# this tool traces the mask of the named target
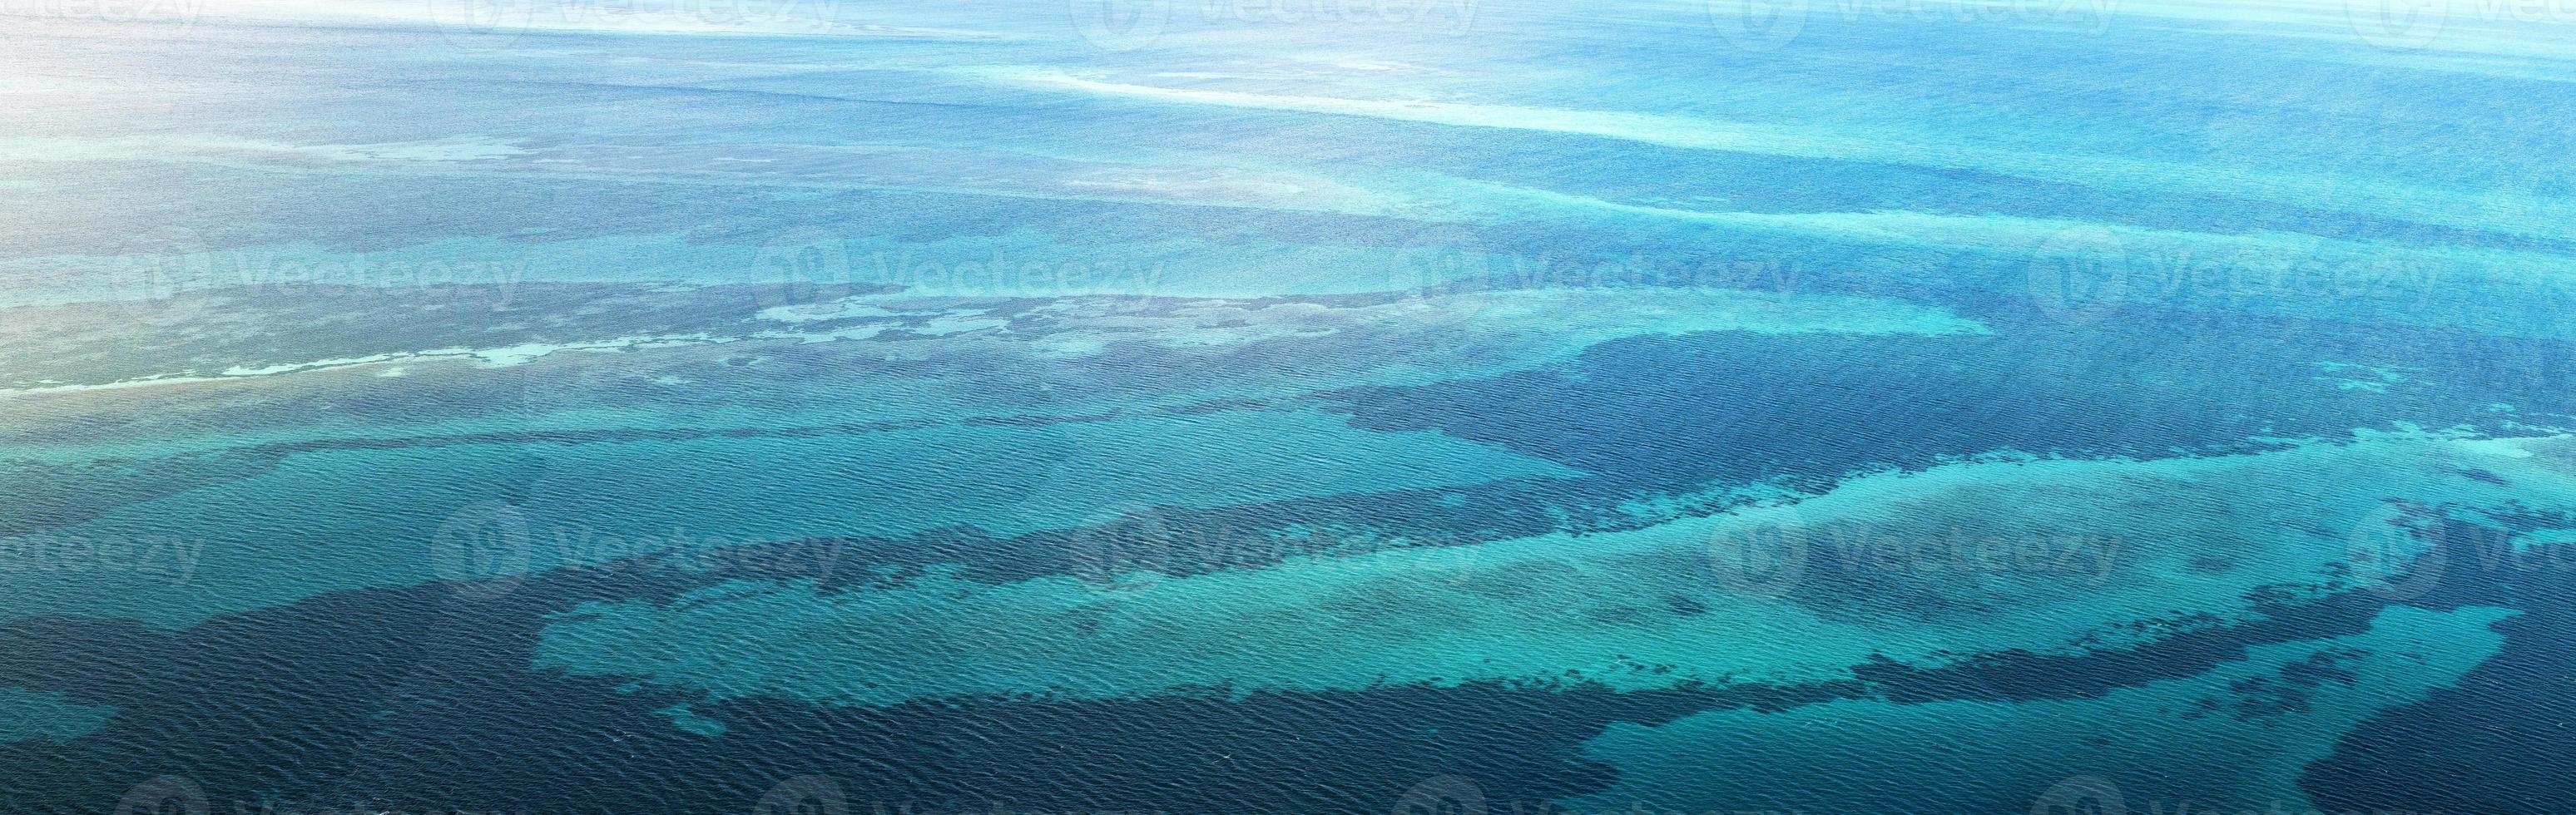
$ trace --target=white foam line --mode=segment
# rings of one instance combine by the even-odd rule
[[[453,359],[473,360],[482,367],[497,368],[521,365],[558,352],[592,350],[621,350],[735,342],[743,338],[697,334],[629,338],[616,340],[557,344],[536,343],[493,348],[450,348],[320,360],[254,368],[239,365],[214,375],[165,375],[94,384],[52,385],[0,390],[0,398],[79,392],[124,390],[147,387],[220,382],[375,365]]]
[[[2576,223],[2576,200],[2488,192],[2475,195],[2372,181],[2246,173],[2240,170],[2089,155],[2047,154],[1964,145],[1919,143],[1894,139],[1865,139],[1761,125],[1736,124],[1658,114],[1450,102],[1380,100],[1174,88],[1091,80],[1044,68],[982,67],[963,72],[1021,86],[1172,103],[1356,116],[1446,125],[1586,135],[1680,148],[1882,163],[1999,174],[2054,183],[2077,182],[2108,189],[2153,193],[2191,192],[2307,204],[2322,200],[2364,206],[2353,210],[2420,223],[2557,238],[2576,238],[2563,224]]]
[[[1061,73],[998,71],[995,75],[1033,85],[1099,94],[1235,107],[1363,116],[1449,125],[1546,131],[1591,135],[1687,148],[1827,157],[1875,149],[1869,142],[1799,134],[1789,130],[1741,125],[1723,125],[1703,120],[1639,113],[1425,101],[1397,101],[1170,88],[1089,80]]]

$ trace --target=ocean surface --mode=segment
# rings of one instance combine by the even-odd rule
[[[0,0],[0,813],[793,813],[1391,813],[1395,815],[2576,813],[2576,7],[2563,0],[967,0]]]

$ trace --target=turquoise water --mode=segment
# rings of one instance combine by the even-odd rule
[[[0,690],[0,705],[8,709],[10,729],[0,734],[12,742],[41,740],[60,741],[80,737],[96,730],[115,712],[111,709],[67,703],[61,693],[39,692],[11,688]]]
[[[0,787],[0,811],[109,812],[151,798],[183,809],[592,812],[911,811],[1411,812],[2208,810],[2546,812],[2576,802],[2576,743],[2560,728],[2576,534],[2576,323],[2576,14],[2544,4],[1925,2],[877,3],[188,3],[7,8],[0,149]]]

